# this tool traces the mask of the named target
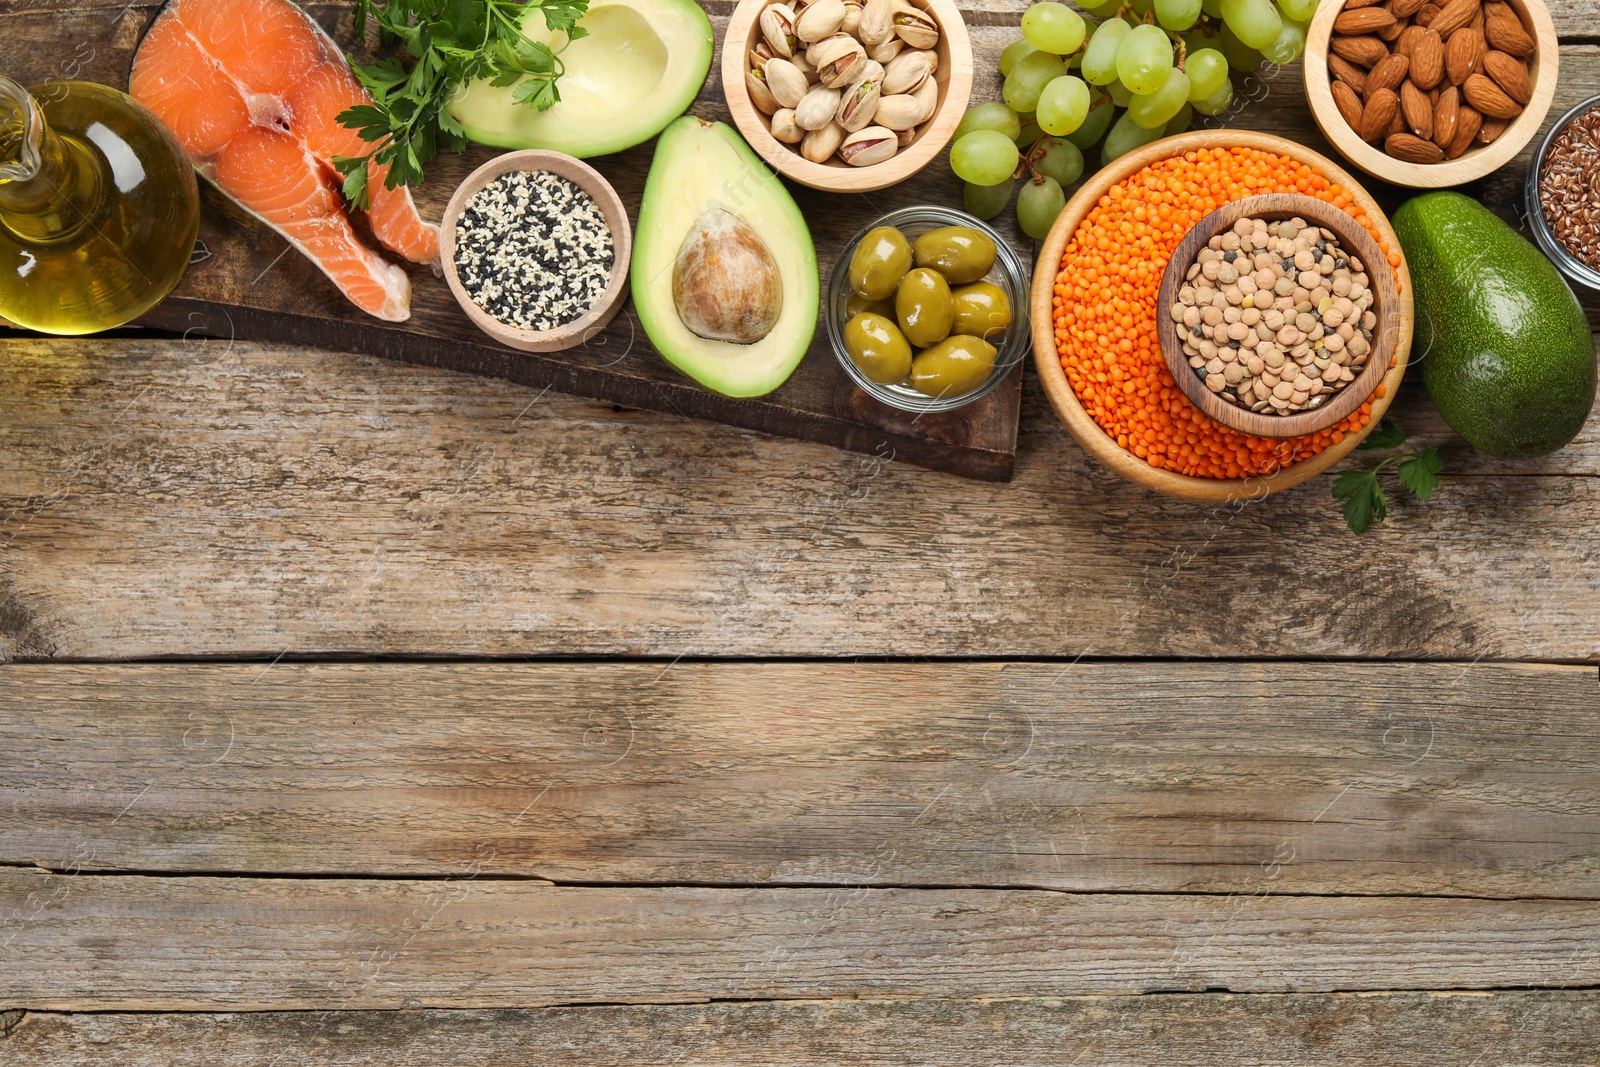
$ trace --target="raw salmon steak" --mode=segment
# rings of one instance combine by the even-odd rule
[[[410,316],[410,280],[404,271],[361,242],[346,215],[333,157],[364,155],[372,146],[336,120],[350,106],[373,103],[336,45],[305,12],[289,0],[171,0],[152,24],[135,56],[129,92],[164,121],[179,139],[197,170],[240,206],[273,227],[322,269],[350,300],[366,312],[388,321],[403,321]],[[369,219],[373,234],[385,247],[417,263],[433,263],[439,258],[438,229],[420,219],[408,188],[385,189],[387,168],[371,165]]]

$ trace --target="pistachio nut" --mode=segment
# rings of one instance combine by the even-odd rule
[[[860,75],[868,60],[863,48],[855,39],[842,35],[831,38],[820,48],[816,58],[816,64],[822,84],[835,88],[842,88],[852,83]],[[817,3],[824,3],[828,0],[816,0]]]
[[[898,132],[911,129],[924,120],[924,104],[910,94],[880,95],[873,121],[876,124]]]
[[[848,35],[841,33],[835,34],[816,42],[808,43],[804,53],[804,59],[814,67],[818,65],[820,55],[823,48],[836,41],[851,41],[855,39]]]
[[[832,121],[838,108],[841,95],[840,90],[818,85],[811,89],[795,108],[795,120],[802,129],[808,131],[819,130]]]
[[[837,110],[836,120],[843,129],[851,133],[861,130],[871,123],[880,98],[880,81],[869,78],[862,78],[854,82],[843,95]]]
[[[880,126],[869,126],[845,137],[838,150],[841,159],[853,166],[864,167],[883,162],[893,157],[899,148],[896,133]]]
[[[795,33],[796,14],[787,4],[777,3],[764,8],[759,17],[759,25],[762,36],[775,56],[786,58],[793,56],[799,45],[799,41]]]
[[[883,65],[869,58],[853,82],[865,79],[872,79],[880,84],[880,90],[885,73],[885,69]]]
[[[808,81],[795,65],[784,58],[775,58],[767,61],[764,70],[766,83],[774,99],[783,107],[793,108],[797,106],[808,90]]]
[[[913,48],[928,49],[934,48],[939,39],[938,24],[930,14],[906,0],[893,0],[894,6],[892,20],[895,34]]]
[[[777,140],[786,144],[799,144],[805,137],[806,131],[797,124],[795,109],[783,108],[773,113],[771,121],[771,132]]]
[[[770,47],[765,41],[761,40],[750,50],[748,57],[751,67],[757,70],[763,69],[766,61],[775,57]]]
[[[891,35],[887,40],[868,49],[869,58],[881,64],[887,64],[899,55],[906,47],[905,42],[898,37]]]
[[[845,0],[845,15],[841,27],[841,31],[854,36],[858,35],[859,24],[862,13],[862,0]]]
[[[934,53],[922,49],[902,53],[886,65],[882,89],[885,95],[909,93],[915,89],[928,77],[932,70],[931,58]]]
[[[801,156],[814,163],[824,163],[837,151],[845,136],[845,131],[835,123],[831,122],[821,129],[808,133],[801,145]]]
[[[764,114],[772,115],[779,109],[779,105],[767,85],[764,72],[758,69],[746,71],[745,82],[746,89],[753,105]]]
[[[905,130],[896,131],[898,147],[902,149],[908,147],[915,141],[917,134],[916,128],[909,128]]]
[[[894,0],[866,0],[856,34],[862,44],[870,48],[884,43],[894,35],[893,14]]]
[[[910,95],[923,104],[924,112],[921,121],[925,121],[933,116],[938,107],[938,84],[933,77],[927,77]]]
[[[817,41],[840,31],[845,15],[845,8],[843,0],[814,0],[799,13],[795,25],[795,32],[800,40],[808,42]]]

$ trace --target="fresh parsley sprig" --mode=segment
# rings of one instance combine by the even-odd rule
[[[1350,529],[1357,534],[1363,534],[1376,522],[1382,522],[1386,516],[1388,505],[1378,476],[1391,465],[1395,465],[1395,473],[1403,485],[1420,501],[1428,501],[1440,485],[1439,473],[1443,464],[1435,447],[1421,448],[1408,444],[1404,433],[1389,419],[1384,419],[1378,428],[1358,446],[1358,451],[1390,451],[1395,452],[1370,470],[1347,470],[1340,473],[1333,486],[1332,496],[1344,502],[1343,512]]]
[[[413,61],[409,67],[394,55],[364,67],[351,62],[355,75],[375,101],[347,109],[338,116],[340,124],[358,131],[362,140],[375,146],[362,156],[334,157],[334,166],[342,176],[345,198],[364,209],[370,202],[370,162],[389,167],[384,185],[390,189],[422,183],[423,169],[441,145],[459,152],[466,147],[466,134],[445,108],[456,87],[484,77],[500,88],[518,83],[513,100],[544,111],[560,100],[557,82],[566,69],[556,51],[523,35],[520,24],[527,7],[539,8],[550,31],[564,32],[569,42],[587,34],[577,22],[587,10],[588,0],[385,0],[357,0],[354,16],[357,34],[363,33],[369,17],[379,28],[381,41],[390,47],[402,44]]]

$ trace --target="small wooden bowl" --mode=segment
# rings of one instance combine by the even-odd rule
[[[745,83],[749,51],[760,41],[759,13],[775,0],[740,0],[731,17],[722,44],[721,73],[724,93],[737,129],[756,152],[781,175],[822,192],[867,193],[903,182],[934,160],[949,142],[969,103],[974,73],[972,49],[961,12],[953,0],[910,0],[933,15],[941,29],[935,51],[939,66],[933,76],[938,88],[938,104],[932,117],[920,127],[912,143],[889,160],[866,167],[855,167],[834,158],[820,165],[800,156],[796,146],[785,145],[772,136],[769,118],[752,104]]]
[[[1345,120],[1333,99],[1327,61],[1333,24],[1345,5],[1345,0],[1331,0],[1320,5],[1308,29],[1304,61],[1305,90],[1314,119],[1325,137],[1352,163],[1370,175],[1395,184],[1417,188],[1443,188],[1483,178],[1513,160],[1539,132],[1554,99],[1558,79],[1559,40],[1547,7],[1541,0],[1504,0],[1515,10],[1535,40],[1536,48],[1530,73],[1534,88],[1529,105],[1491,145],[1473,147],[1456,159],[1428,165],[1400,161],[1361,139]]]
[[[442,265],[447,283],[466,315],[485,333],[509,347],[528,352],[549,352],[570,348],[595,336],[614,318],[626,294],[633,236],[624,204],[610,183],[589,165],[567,154],[543,150],[526,150],[499,155],[470,174],[456,190],[443,212],[440,240]],[[456,226],[471,197],[502,175],[516,171],[549,172],[569,181],[588,194],[602,211],[612,236],[615,259],[607,288],[584,316],[549,331],[528,331],[497,320],[474,301],[461,284],[454,261]]]
[[[1288,438],[1309,435],[1337,424],[1368,400],[1388,371],[1399,332],[1399,293],[1386,258],[1368,232],[1344,211],[1320,199],[1299,194],[1266,194],[1233,201],[1202,219],[1175,251],[1164,273],[1158,301],[1158,331],[1167,366],[1183,393],[1208,416],[1228,427],[1257,437]],[[1360,374],[1318,408],[1289,415],[1267,415],[1242,408],[1211,392],[1190,365],[1176,324],[1166,312],[1176,301],[1195,258],[1214,236],[1227,232],[1241,219],[1259,218],[1271,221],[1298,218],[1335,233],[1344,252],[1358,259],[1368,274],[1374,298],[1372,309],[1377,319],[1370,352]]]
[[[1393,365],[1383,379],[1384,397],[1370,397],[1372,421],[1363,431],[1346,435],[1342,442],[1269,475],[1232,479],[1199,478],[1157,468],[1120,446],[1083,408],[1060,362],[1054,334],[1054,288],[1065,248],[1088,213],[1113,187],[1149,165],[1170,157],[1207,148],[1247,148],[1273,152],[1319,168],[1327,179],[1345,189],[1395,249],[1400,242],[1376,201],[1344,170],[1312,150],[1277,136],[1240,130],[1196,131],[1164,139],[1125,155],[1086,180],[1061,213],[1043,243],[1033,276],[1031,308],[1035,367],[1051,405],[1074,438],[1094,457],[1128,480],[1169,495],[1201,501],[1221,502],[1254,499],[1298,485],[1327,471],[1350,453],[1378,423],[1400,387],[1411,345],[1414,322],[1411,279],[1405,262],[1399,268],[1399,332],[1395,340]]]

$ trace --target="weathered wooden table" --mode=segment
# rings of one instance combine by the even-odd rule
[[[1595,1064],[1600,1056],[1600,418],[1566,451],[1514,465],[1474,454],[1452,438],[1413,384],[1395,407],[1404,429],[1444,448],[1447,482],[1430,505],[1396,500],[1388,523],[1361,540],[1345,532],[1326,480],[1236,509],[1158,499],[1095,466],[1064,433],[1028,379],[1016,482],[988,485],[814,446],[361,356],[195,338],[47,341],[11,337],[0,345],[0,1063],[42,1065],[974,1064]],[[1566,46],[1558,111],[1600,89],[1594,0],[1555,4]],[[1281,73],[1248,120],[1316,142],[1292,71]],[[991,50],[1009,35],[1018,4],[994,0],[971,15]],[[1477,190],[1514,216],[1520,166]]]

